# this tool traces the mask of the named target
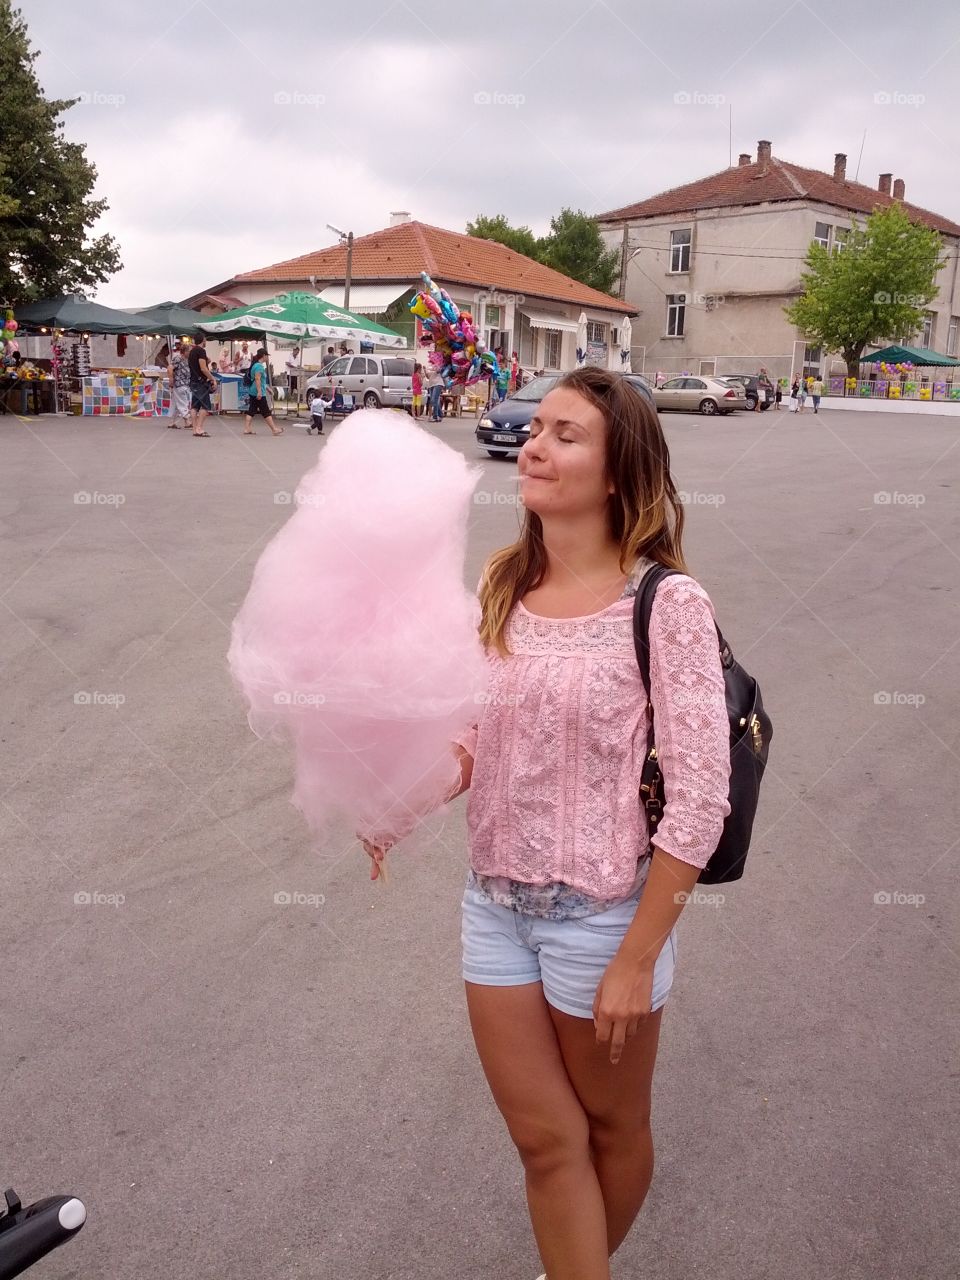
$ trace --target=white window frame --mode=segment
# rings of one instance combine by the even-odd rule
[[[833,251],[839,253],[845,248],[846,241],[848,237],[850,229],[840,226],[833,227],[833,237],[832,239]]]
[[[667,307],[666,337],[675,338],[684,337],[686,301],[686,294],[666,295]]]
[[[936,312],[929,311],[925,313],[923,324],[920,332],[921,346],[928,349],[932,349],[935,340],[936,318]]]
[[[831,238],[832,225],[817,221],[814,228],[813,242],[817,243],[829,251]],[[818,234],[818,228],[826,228],[825,235]]]
[[[484,310],[484,323],[486,327],[493,329],[501,329],[503,320],[501,304],[486,304]]]
[[[606,331],[607,327],[603,322],[588,320],[586,328],[586,338],[588,342],[607,343]]]
[[[670,248],[670,274],[689,274],[690,266],[692,251],[692,228],[682,228],[671,231]],[[677,240],[677,236],[687,236],[686,240]]]
[[[542,367],[546,369],[561,369],[562,345],[563,333],[559,330],[548,330],[543,330],[544,356]],[[555,349],[556,361],[551,359]]]
[[[957,353],[958,337],[958,332],[960,332],[960,316],[951,316],[949,320],[946,354],[955,357]]]

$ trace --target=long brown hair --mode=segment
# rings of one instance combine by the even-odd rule
[[[629,573],[640,555],[686,574],[687,570],[682,551],[684,515],[671,474],[668,448],[657,414],[647,399],[621,375],[589,366],[565,374],[555,385],[579,393],[600,411],[606,424],[606,476],[616,486],[607,503],[611,537],[620,544],[620,572]],[[505,640],[506,622],[516,602],[542,582],[548,565],[540,517],[527,508],[518,541],[493,553],[486,563],[480,588],[482,615],[480,638],[484,646],[494,646],[503,657],[509,653]]]

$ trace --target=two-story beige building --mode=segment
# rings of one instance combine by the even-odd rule
[[[732,168],[597,217],[605,240],[622,251],[621,295],[639,309],[632,327],[632,367],[647,374],[754,372],[763,364],[772,376],[788,377],[801,371],[827,373],[845,368],[840,356],[806,346],[800,333],[787,321],[783,308],[800,294],[800,274],[812,239],[839,253],[854,217],[861,223],[873,209],[899,200],[910,218],[941,233],[946,261],[938,280],[940,292],[915,343],[957,356],[960,321],[960,225],[905,200],[905,182],[882,173],[875,188],[847,179],[845,154],[836,154],[832,174],[800,167],[773,156],[770,141],[760,140],[755,160],[746,152]]]

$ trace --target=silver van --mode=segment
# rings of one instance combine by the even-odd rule
[[[355,354],[336,358],[306,381],[306,397],[308,405],[321,391],[325,399],[330,399],[338,388],[343,394],[352,395],[356,404],[367,408],[390,407],[409,408],[412,404],[412,377],[415,363],[413,358],[393,355]]]

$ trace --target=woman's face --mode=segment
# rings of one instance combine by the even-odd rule
[[[547,393],[530,423],[530,437],[521,449],[518,460],[521,502],[540,517],[553,515],[576,516],[603,509],[615,486],[606,478],[606,425],[601,411],[573,389],[561,387]]]

